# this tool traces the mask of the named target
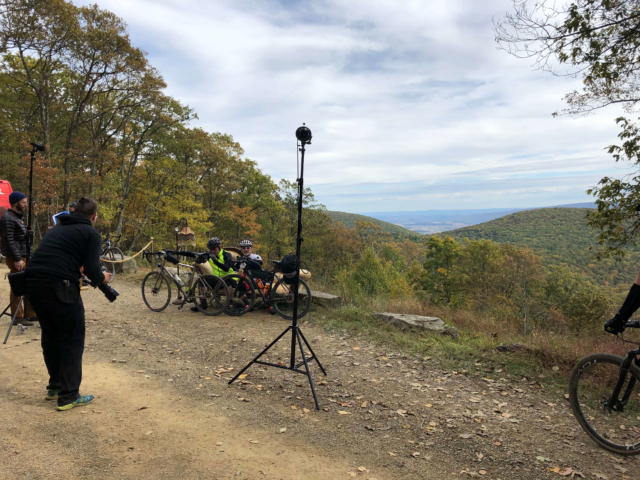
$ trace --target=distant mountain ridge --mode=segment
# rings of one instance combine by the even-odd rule
[[[369,212],[364,215],[386,222],[390,223],[424,234],[431,234],[478,224],[493,220],[519,211],[533,210],[538,208],[499,208],[495,209],[437,210],[385,212]],[[591,202],[582,202],[584,203],[568,204],[542,208],[595,208],[595,204]]]
[[[592,258],[597,244],[597,232],[586,225],[585,207],[569,208],[563,207],[536,209],[516,212],[481,224],[439,233],[439,237],[450,236],[458,241],[487,239],[501,243],[509,243],[517,246],[530,248],[541,257],[544,265],[559,265],[564,263],[576,270],[582,272],[598,284],[605,285],[631,284],[637,275],[640,252],[636,250],[628,253],[621,263],[616,263],[609,259],[597,261]]]
[[[385,231],[397,238],[404,238],[423,239],[424,235],[405,228],[401,226],[396,225],[368,216],[343,212],[333,211],[325,211],[332,218],[334,222],[341,222],[348,228],[355,228],[357,220],[370,222],[380,227]]]

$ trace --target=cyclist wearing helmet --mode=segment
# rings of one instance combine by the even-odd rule
[[[212,237],[207,243],[207,247],[210,253],[209,256],[209,263],[212,267],[213,275],[221,277],[234,273],[233,266],[234,263],[231,254],[222,249],[221,242],[217,237]]]
[[[212,274],[221,278],[227,275],[234,273],[233,266],[234,263],[231,254],[222,249],[220,238],[214,237],[207,242],[207,248],[209,251],[209,258],[208,262],[212,269]],[[190,310],[198,313],[198,308],[194,306]]]
[[[262,266],[263,262],[261,256],[252,253],[252,242],[249,240],[243,240],[240,244],[241,251],[243,256],[251,259],[257,262]]]

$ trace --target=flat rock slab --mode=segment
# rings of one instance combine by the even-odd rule
[[[401,329],[407,329],[414,328],[436,332],[456,338],[458,337],[457,329],[447,324],[439,318],[405,314],[401,314],[385,312],[377,312],[372,314],[373,316],[396,326]]]
[[[342,302],[341,297],[326,293],[318,291],[311,291],[312,299],[315,304],[328,308],[337,308],[341,306]]]

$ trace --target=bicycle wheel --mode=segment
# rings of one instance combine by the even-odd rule
[[[610,409],[608,404],[618,379],[623,358],[612,354],[601,353],[587,356],[578,362],[572,371],[569,386],[569,400],[575,417],[588,435],[597,443],[604,448],[620,455],[632,455],[640,453],[640,394],[636,384],[640,379],[640,369],[632,364],[616,404]]]
[[[194,288],[194,302],[199,311],[209,316],[216,316],[220,314],[228,308],[230,297],[229,289],[222,279],[213,275],[204,275],[197,279]]]
[[[114,263],[103,261],[104,260],[111,260],[107,254],[107,252],[103,252],[101,256],[101,265],[112,275],[110,281],[107,283],[111,283],[114,280],[116,272],[115,265]]]
[[[121,250],[116,247],[112,247],[106,254],[107,259],[114,261],[124,261],[124,256]],[[123,269],[123,263],[113,263],[115,273],[122,273]]]
[[[239,316],[249,311],[253,308],[256,296],[255,288],[249,278],[242,279],[240,274],[231,274],[223,277],[223,280],[229,287],[231,297],[226,313],[231,316]]]
[[[282,317],[289,320],[293,319],[294,291],[294,286],[285,284],[282,278],[272,287],[270,294],[270,300],[276,311]],[[308,311],[312,302],[312,298],[310,290],[307,284],[300,278],[299,283],[298,312],[298,319],[302,318]]]
[[[155,271],[147,274],[143,280],[142,285],[142,296],[145,303],[150,310],[157,312],[163,311],[169,304],[171,299],[171,290],[169,282],[160,272]]]

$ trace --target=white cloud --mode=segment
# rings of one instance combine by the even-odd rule
[[[517,60],[496,49],[492,29],[492,17],[500,18],[511,6],[510,0],[388,1],[253,1],[103,0],[99,5],[116,13],[128,23],[133,43],[148,51],[151,63],[161,71],[169,86],[167,92],[195,109],[200,118],[197,124],[208,130],[230,133],[242,144],[248,157],[258,161],[261,168],[275,178],[295,179],[295,129],[304,121],[313,131],[314,141],[307,151],[306,184],[312,187],[318,200],[332,209],[348,211],[376,211],[539,206],[588,200],[584,191],[605,174],[621,174],[603,148],[616,141],[617,128],[613,121],[618,112],[604,111],[587,118],[550,117],[552,112],[563,108],[561,97],[579,82],[532,72],[526,61]]]

